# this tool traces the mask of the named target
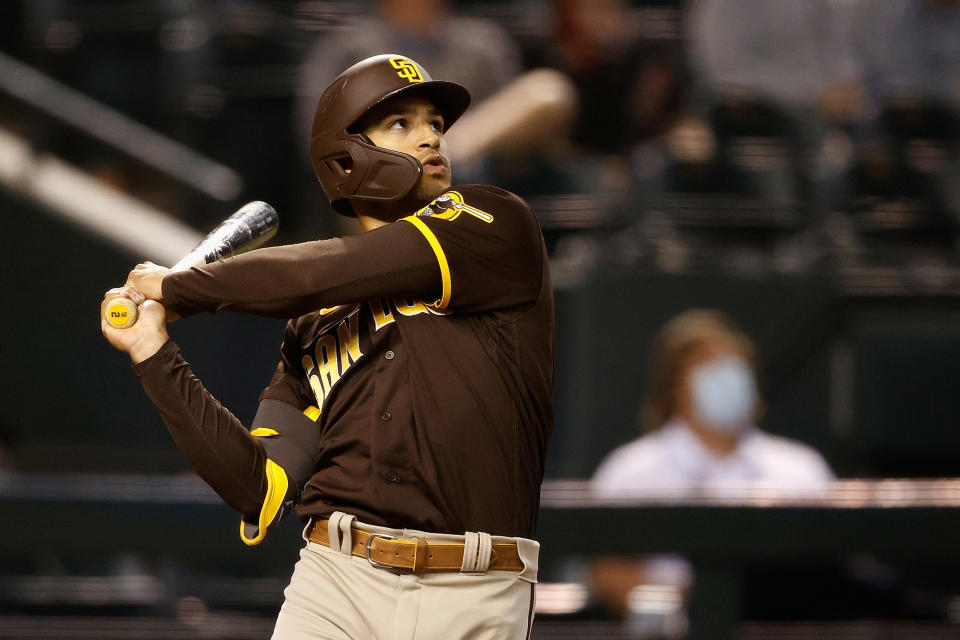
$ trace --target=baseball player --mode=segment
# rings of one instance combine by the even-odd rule
[[[530,207],[516,195],[490,186],[453,186],[444,134],[468,106],[470,94],[458,84],[432,80],[421,65],[401,55],[381,55],[364,60],[344,71],[320,97],[310,148],[316,173],[336,212],[358,218],[364,234],[264,249],[176,274],[149,262],[136,266],[124,287],[108,291],[103,302],[124,295],[140,304],[140,320],[128,330],[102,326],[109,343],[130,355],[135,371],[178,445],[197,471],[241,515],[240,534],[246,544],[258,544],[282,515],[295,508],[303,522],[306,543],[289,584],[273,637],[285,639],[512,639],[530,636],[539,547],[533,539],[547,442],[552,429],[554,311],[547,258],[539,226]],[[165,317],[225,310],[288,318],[280,361],[249,430],[206,391],[166,332]]]

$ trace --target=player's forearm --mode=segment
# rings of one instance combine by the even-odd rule
[[[200,476],[233,508],[245,515],[259,513],[267,489],[264,470],[266,457],[264,452],[239,421],[210,394],[193,374],[174,342],[168,341],[151,357],[133,366],[147,394],[157,407],[177,445]]]
[[[377,297],[438,297],[441,282],[437,259],[413,226],[402,222],[356,236],[263,249],[220,262],[167,276],[163,282],[163,302],[182,315],[229,310],[283,318],[301,315],[321,308],[356,302]]]

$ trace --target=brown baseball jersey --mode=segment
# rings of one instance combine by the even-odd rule
[[[255,544],[294,501],[302,519],[346,511],[371,524],[448,533],[483,530],[492,534],[530,537],[535,523],[547,444],[552,428],[554,312],[547,257],[539,227],[530,206],[513,194],[488,186],[454,186],[415,215],[355,236],[264,249],[164,278],[164,303],[182,315],[223,309],[294,318],[286,326],[280,361],[249,432],[205,391],[171,342],[135,368],[180,447],[201,475],[242,515],[241,536]]]

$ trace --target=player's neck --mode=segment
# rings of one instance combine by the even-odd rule
[[[387,220],[383,220],[376,217],[373,217],[358,213],[357,216],[358,221],[363,231],[366,232],[379,227],[390,223],[391,221]]]
[[[364,232],[368,231],[391,223],[415,212],[426,204],[409,196],[399,201],[392,203],[353,201],[351,205]]]

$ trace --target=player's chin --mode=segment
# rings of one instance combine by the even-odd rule
[[[440,195],[450,187],[452,181],[450,172],[447,170],[443,172],[435,174],[424,174],[418,184],[418,189],[420,197],[427,201],[431,201]]]

